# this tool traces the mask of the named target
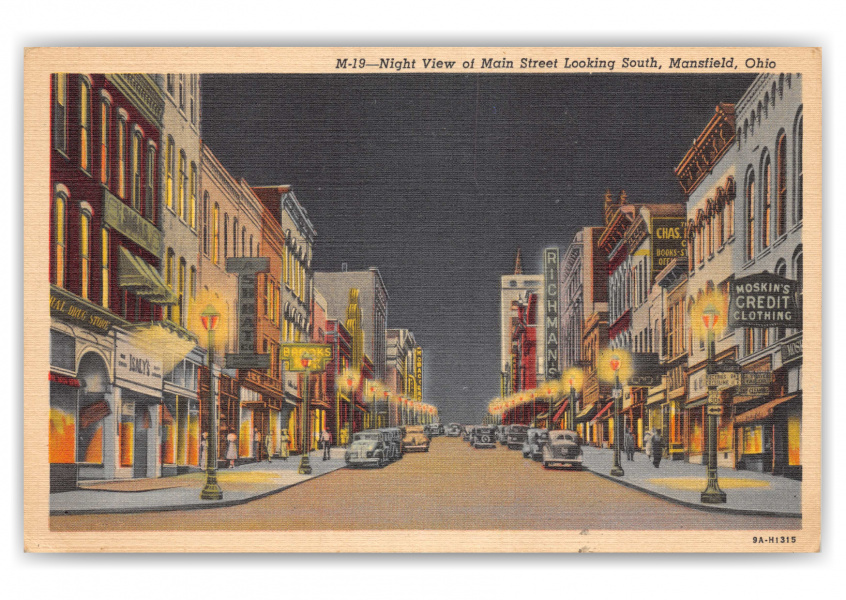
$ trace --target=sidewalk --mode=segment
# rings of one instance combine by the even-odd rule
[[[714,505],[700,503],[700,492],[705,489],[707,478],[706,465],[663,459],[657,470],[644,452],[637,452],[633,461],[626,461],[625,453],[621,451],[621,465],[625,473],[621,478],[609,475],[613,462],[613,450],[583,446],[585,468],[602,477],[671,501],[698,509],[741,514],[801,518],[801,482],[783,477],[750,471],[718,468],[719,487],[727,493],[727,503]]]
[[[279,492],[298,484],[345,467],[344,455],[345,447],[331,449],[331,460],[322,461],[322,451],[310,452],[311,475],[301,475],[297,473],[300,462],[300,455],[293,455],[286,461],[276,458],[272,462],[248,463],[229,469],[217,470],[218,482],[223,491],[223,500],[200,500],[200,494],[205,482],[205,472],[200,472],[154,479],[99,482],[95,483],[81,482],[87,489],[50,494],[50,515],[113,513],[128,513],[175,510],[189,510],[230,506],[240,504]]]

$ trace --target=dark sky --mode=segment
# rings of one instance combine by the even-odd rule
[[[718,102],[736,102],[755,75],[393,75],[203,75],[202,137],[229,171],[253,185],[291,183],[318,231],[313,263],[317,270],[337,270],[346,261],[351,271],[377,265],[389,291],[388,326],[410,328],[424,349],[424,399],[440,408],[442,421],[479,422],[490,399],[499,394],[499,277],[512,271],[517,245],[522,247],[524,272],[540,272],[540,251],[547,246],[566,248],[578,227],[601,224],[604,189],[627,190],[629,202],[679,202],[683,200],[672,169],[711,117]]]

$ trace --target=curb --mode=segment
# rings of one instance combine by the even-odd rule
[[[770,511],[754,509],[746,509],[722,507],[717,505],[700,504],[683,500],[657,492],[632,482],[623,480],[617,477],[587,467],[586,470],[595,475],[661,499],[683,506],[708,512],[741,515],[753,516],[777,517],[802,519],[802,513],[798,513],[778,511]]]
[[[256,495],[234,500],[228,500],[217,501],[212,504],[207,503],[168,505],[149,507],[143,507],[104,509],[50,509],[49,516],[66,516],[100,514],[129,514],[155,512],[163,512],[185,510],[198,510],[230,507],[240,505],[270,496],[345,468],[345,464],[337,468],[282,487],[269,490]]]

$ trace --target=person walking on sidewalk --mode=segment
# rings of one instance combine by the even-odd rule
[[[651,438],[652,446],[652,452],[653,464],[655,468],[659,468],[660,463],[662,458],[663,450],[663,439],[659,428]]]
[[[265,434],[265,445],[267,456],[267,462],[272,462],[271,458],[274,453],[273,436],[269,434]]]
[[[645,453],[648,459],[652,459],[652,451],[653,447],[652,443],[652,439],[654,435],[654,429],[650,429],[645,433],[644,438],[644,445]]]
[[[229,460],[229,468],[234,468],[236,460],[238,456],[237,445],[237,436],[232,429],[227,436],[227,444],[226,459]]]
[[[628,461],[634,461],[635,446],[635,442],[633,434],[631,428],[627,428],[624,438],[624,447],[626,455]]]
[[[208,454],[208,448],[209,444],[208,439],[208,432],[202,432],[202,439],[200,443],[199,460],[199,466],[203,471],[207,470]]]
[[[280,456],[284,462],[289,456],[289,447],[288,449],[289,439],[287,429],[283,429],[281,433],[280,440]]]
[[[253,443],[254,457],[257,462],[261,460],[261,443],[262,437],[260,432],[258,428],[254,428]]]
[[[323,450],[323,461],[329,460],[330,456],[330,451],[332,439],[331,433],[325,427],[321,433],[320,440]]]

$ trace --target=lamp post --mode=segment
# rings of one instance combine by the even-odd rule
[[[554,427],[553,419],[554,397],[554,388],[548,385],[546,389],[548,399],[549,399],[548,405],[547,424],[548,425],[547,429],[551,431]]]
[[[375,430],[376,426],[376,407],[377,389],[377,385],[370,385],[370,391],[373,395],[373,399],[371,407],[371,419],[370,428]]]
[[[213,305],[209,304],[200,315],[201,323],[208,333],[208,337],[209,403],[210,418],[209,445],[207,450],[206,481],[200,496],[202,500],[220,500],[224,497],[216,477],[218,433],[214,387],[213,369],[214,351],[214,335],[221,314],[216,311]]]
[[[352,444],[354,424],[355,404],[354,390],[355,378],[352,372],[346,371],[341,378],[341,387],[348,393],[348,413],[347,417],[348,433],[348,445]]]
[[[617,354],[613,354],[609,361],[609,366],[614,373],[614,388],[612,392],[614,407],[614,464],[610,472],[611,476],[624,476],[624,471],[621,466],[620,457],[620,444],[622,436],[619,416],[622,397],[622,389],[619,378],[619,371],[621,364],[621,357]]]
[[[309,455],[311,439],[310,438],[311,434],[309,424],[309,368],[312,358],[308,352],[304,352],[301,357],[301,364],[305,370],[302,424],[303,451],[298,471],[299,474],[311,474],[312,470],[309,460]]]
[[[384,390],[384,394],[386,407],[386,419],[388,422],[388,426],[390,426],[390,407],[389,409],[390,403],[390,390]],[[378,418],[378,412],[377,414],[377,420]]]
[[[717,409],[711,409],[719,406],[718,391],[716,386],[710,379],[707,383],[707,468],[707,483],[706,488],[701,494],[701,503],[718,504],[726,502],[726,493],[720,489],[718,481],[717,462]],[[709,303],[702,311],[702,322],[707,332],[706,341],[707,362],[706,375],[710,376],[714,369],[714,329],[719,319],[720,315],[713,303]]]

